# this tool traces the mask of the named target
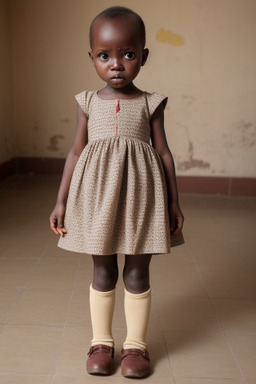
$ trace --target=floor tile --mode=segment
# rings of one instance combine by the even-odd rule
[[[176,384],[243,384],[245,383],[241,380],[231,379],[209,379],[203,378],[205,379],[195,378],[176,378],[175,381]]]
[[[212,299],[213,304],[218,317],[224,330],[237,331],[256,332],[256,300],[236,299]]]
[[[8,247],[4,251],[1,256],[6,257],[28,257],[37,258],[41,256],[46,247],[49,242],[49,236],[46,232],[32,231],[23,231],[15,237],[15,241],[9,243]]]
[[[18,259],[12,258],[14,259],[0,259],[0,287],[24,287],[29,277],[36,266],[37,261],[29,259]]]
[[[37,288],[68,289],[72,289],[74,282],[75,275],[77,268],[79,262],[75,259],[59,259],[43,258],[38,266],[36,270],[31,277],[27,285],[27,288]]]
[[[161,296],[158,302],[158,310],[162,328],[165,331],[192,331],[199,330],[209,332],[216,332],[220,333],[220,329],[216,320],[216,317],[210,301],[208,298],[179,298],[171,296],[165,295],[165,299]]]
[[[198,273],[194,265],[176,265],[171,268],[166,268],[164,264],[158,263],[151,271],[151,278],[153,287],[156,293],[163,295],[168,291],[168,295],[187,297],[203,297],[207,296],[205,289]]]
[[[233,239],[230,242],[230,244],[236,253],[239,257],[241,261],[249,265],[253,265],[256,266],[256,258],[255,254],[256,246],[256,241],[255,237],[251,239],[249,240],[251,241],[241,241],[241,238],[237,237],[239,238]]]
[[[52,380],[52,376],[51,375],[43,376],[33,375],[35,376],[21,375],[12,374],[8,375],[1,375],[0,373],[0,382],[4,384],[51,384]]]
[[[224,237],[233,239],[242,238],[245,242],[255,238],[255,211],[249,211],[240,209],[238,213],[234,210],[230,211],[227,215],[223,216],[218,220],[218,224],[221,231]],[[237,222],[238,217],[239,213],[239,226]]]
[[[0,250],[2,251],[6,249],[13,241],[15,237],[10,230],[10,228],[2,227],[2,229],[0,225],[1,230],[0,233]],[[3,217],[5,217],[5,216],[2,212]]]
[[[218,222],[214,222],[216,221],[210,216],[206,209],[205,211],[198,211],[197,214],[190,215],[186,215],[184,226],[185,226],[186,230],[190,237],[194,238],[212,238],[221,239],[223,236],[219,227]]]
[[[187,378],[192,377],[219,378],[228,378],[241,379],[242,377],[230,350],[229,349],[224,339],[221,335],[212,333],[188,332],[165,332],[165,336],[171,365],[174,376]]]
[[[52,327],[13,326],[6,325],[2,331],[0,337],[0,372],[3,373],[13,373],[11,372],[29,374],[53,374],[56,363],[59,350],[59,346],[62,333],[62,328]]]
[[[243,269],[250,279],[255,285],[256,282],[256,264],[250,264],[244,263],[243,265]],[[256,248],[255,251],[256,253]]]
[[[153,290],[152,294],[151,305],[151,309],[150,313],[148,329],[148,333],[153,332],[160,331],[162,335],[162,325],[159,318],[159,314],[157,302],[154,292]]]
[[[237,257],[237,253],[233,247],[229,243],[226,239],[204,238],[196,237],[189,240],[189,246],[191,250],[194,259],[196,263],[202,265],[206,264],[213,265],[211,264],[222,265],[235,265],[239,263],[239,259]]]
[[[91,376],[87,375],[86,377],[64,376],[62,375],[56,376],[56,377],[53,383],[54,384],[104,384],[118,384],[124,384],[130,381],[129,380],[129,379],[122,377],[121,377],[114,374],[112,375],[107,377],[101,378],[103,377]],[[165,378],[157,377],[157,381],[156,383],[156,379],[153,374],[152,377],[150,377],[146,378],[143,382],[146,380],[147,383],[158,384],[174,384],[174,382],[170,379],[172,378]],[[132,383],[138,384],[142,384],[142,379],[132,379]]]
[[[70,300],[70,290],[61,290],[37,289],[24,290],[17,303],[7,323],[10,324],[45,325],[64,325]]]
[[[45,231],[49,230],[49,222],[48,218],[51,212],[52,207],[51,209],[49,206],[49,209],[43,211],[41,215],[41,216],[43,215],[44,216],[44,220],[38,220],[38,217],[35,217],[35,215],[31,216],[30,220],[28,220],[27,227],[28,230],[32,230],[35,228],[37,228],[37,230]]]
[[[1,375],[0,373],[0,382],[4,384],[51,384],[52,380],[52,376],[48,375],[47,376],[43,376],[33,375],[35,376],[21,375],[12,374],[8,375]]]
[[[157,331],[155,332],[152,331],[148,333],[147,343],[151,361],[151,365],[154,377],[158,379],[158,377],[171,377],[171,373],[169,361],[166,349],[166,345],[162,333],[161,333]]]
[[[56,373],[59,375],[87,375],[85,363],[87,358],[87,353],[89,349],[92,336],[91,328],[80,327],[70,328],[65,328],[63,340],[61,347],[60,357],[58,363]]]
[[[53,234],[54,238],[52,239],[47,247],[43,257],[58,258],[73,258],[77,259],[81,257],[81,254],[73,252],[70,252],[60,248],[57,244],[58,244],[58,237]]]
[[[88,288],[88,292],[84,291],[75,291],[72,297],[70,309],[69,314],[67,321],[67,324],[71,326],[83,326],[90,327],[91,325],[90,313],[89,304],[89,290]]]
[[[256,380],[256,367],[255,363],[256,359],[256,333],[234,332],[227,331],[225,333],[240,367],[242,370],[246,378],[252,380]]]
[[[1,307],[0,314],[0,323],[4,323],[6,320],[10,312],[13,307],[16,300],[17,299],[20,292],[20,290],[18,289],[0,289],[0,309]]]
[[[202,265],[198,265],[204,284],[210,297],[217,298],[233,298],[256,299],[256,284],[252,282],[246,272],[239,266],[235,265],[231,266],[207,265]]]
[[[175,247],[171,249],[171,251],[169,254],[153,255],[151,263],[151,270],[154,270],[155,266],[155,265],[159,264],[171,267],[175,265],[192,265],[194,264],[193,260],[190,255],[190,250],[187,244],[185,243],[184,245]]]

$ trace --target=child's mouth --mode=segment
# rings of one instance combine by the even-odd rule
[[[123,81],[124,79],[124,78],[119,76],[115,76],[110,79],[110,80],[115,83],[118,83]]]

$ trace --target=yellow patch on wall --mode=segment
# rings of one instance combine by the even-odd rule
[[[185,41],[183,37],[170,31],[171,30],[165,30],[164,28],[160,28],[156,35],[156,37],[157,41],[173,45],[178,46],[184,45]]]

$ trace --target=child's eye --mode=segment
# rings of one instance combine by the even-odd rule
[[[128,52],[124,54],[126,55],[124,57],[127,59],[133,59],[135,56],[136,55],[132,52]]]
[[[100,53],[102,54],[99,54],[99,57],[104,60],[107,60],[109,58],[108,54],[104,53]]]

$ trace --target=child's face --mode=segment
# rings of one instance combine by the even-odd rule
[[[130,17],[121,17],[123,18],[111,19],[100,18],[95,20],[92,32],[92,50],[89,54],[99,76],[112,88],[121,88],[125,87],[133,81],[139,72],[141,67],[146,61],[148,53],[148,50],[143,47],[141,40],[137,35],[137,29],[133,19]]]

